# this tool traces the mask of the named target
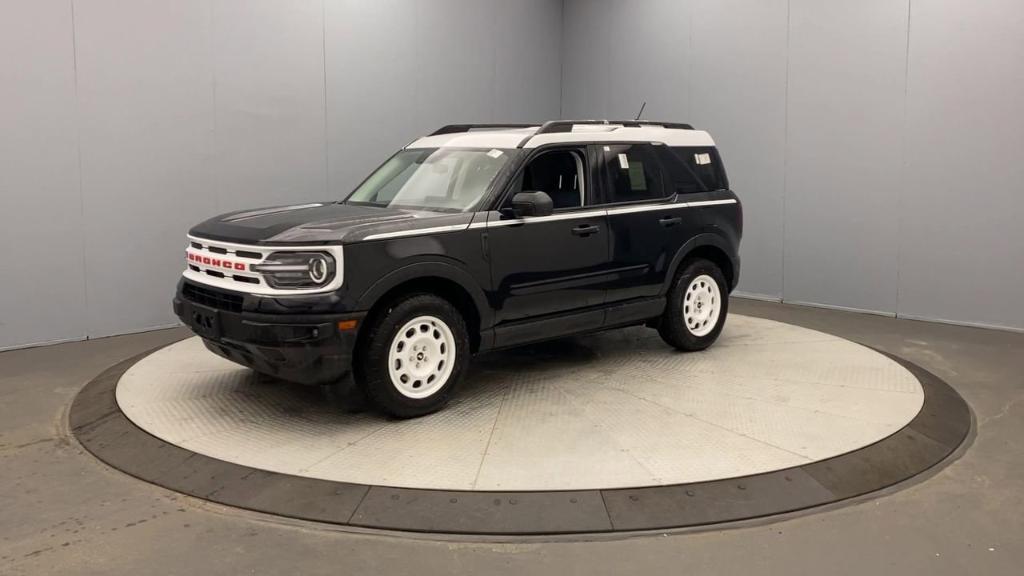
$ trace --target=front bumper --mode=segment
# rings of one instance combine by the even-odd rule
[[[220,302],[204,299],[200,303],[194,296],[190,298],[181,288],[187,285],[182,282],[173,301],[174,312],[182,322],[203,338],[205,346],[216,354],[254,370],[283,380],[306,384],[325,384],[337,381],[350,371],[358,330],[366,313],[312,314],[268,314],[228,308]],[[339,323],[356,320],[356,328],[340,329]]]

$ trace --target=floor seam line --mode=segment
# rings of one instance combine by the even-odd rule
[[[608,508],[606,499],[605,498],[605,489],[599,489],[598,492],[600,496],[605,513],[612,531],[616,531],[617,530],[613,519]]]
[[[867,391],[888,393],[912,395],[917,393],[917,391],[906,391],[864,387],[818,380],[813,380],[791,379],[775,377],[760,377],[764,380],[772,382],[777,382],[795,384],[805,384],[844,388],[852,390],[867,390]],[[707,371],[692,370],[692,374],[703,376],[711,376],[718,375],[739,377],[744,375],[742,374],[718,373]]]
[[[738,394],[722,390],[717,390],[722,394],[736,398],[780,406],[817,414],[842,418],[868,424],[887,425],[890,423],[878,422],[864,419],[846,414],[840,414],[796,405],[788,404],[776,401]],[[659,382],[666,384],[671,384],[689,388],[695,390],[700,390],[701,388],[684,382],[680,383],[667,381],[655,375],[646,375]],[[787,382],[784,380],[778,379],[779,382]]]
[[[351,524],[352,520],[363,504],[370,490],[376,486],[373,485],[364,485],[366,489],[361,497],[359,501],[353,509],[351,513],[346,520],[345,523],[347,525]]]
[[[366,434],[353,441],[348,443],[343,447],[329,454],[307,466],[300,470],[307,473],[314,467],[334,457],[355,445],[356,444],[366,439],[387,427],[388,423],[386,421],[385,423]]]
[[[785,452],[804,459],[811,463],[815,462],[814,458],[793,451],[771,443],[742,433],[727,427],[711,422],[690,414],[685,413],[671,407],[650,399],[635,395],[625,390],[613,387],[608,387],[619,391],[644,402],[647,402],[681,415],[715,427],[728,432]]]
[[[471,490],[476,490],[480,475],[490,447],[496,427],[501,415],[508,394],[511,387],[507,386],[503,392],[501,400],[499,404],[499,408],[495,416],[484,451],[481,457],[475,477],[471,485]]]
[[[659,483],[664,482],[661,478],[643,462],[633,454],[632,450],[625,449],[626,454],[643,469],[648,473],[653,480]],[[614,437],[608,433],[608,429],[599,422],[593,419],[585,413],[582,413],[584,418],[604,431],[606,435],[610,437],[614,441]],[[558,389],[561,394],[567,397],[574,403],[578,403],[578,400],[573,396],[565,391],[561,385],[556,382],[553,386]],[[615,444],[621,448],[623,446],[615,440]]]

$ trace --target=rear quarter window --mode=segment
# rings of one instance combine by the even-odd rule
[[[727,189],[729,185],[721,159],[716,148],[712,147],[663,147],[657,147],[662,156],[662,160],[667,172],[670,189],[679,194],[685,194]]]

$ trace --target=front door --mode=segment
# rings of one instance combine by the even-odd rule
[[[499,211],[489,213],[486,233],[492,273],[493,301],[498,325],[583,309],[604,304],[609,249],[608,222],[603,210],[595,210],[590,205],[588,162],[584,148],[568,148],[542,152],[531,160],[517,177],[505,204],[511,206],[511,196],[517,191],[542,191],[551,196],[555,210],[551,216],[516,218]],[[594,328],[601,326],[602,317],[599,311],[592,315],[597,319]]]

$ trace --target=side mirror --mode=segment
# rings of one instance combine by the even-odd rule
[[[529,191],[516,193],[512,199],[512,207],[516,216],[523,217],[534,217],[551,215],[553,212],[553,203],[551,197],[543,191]]]

